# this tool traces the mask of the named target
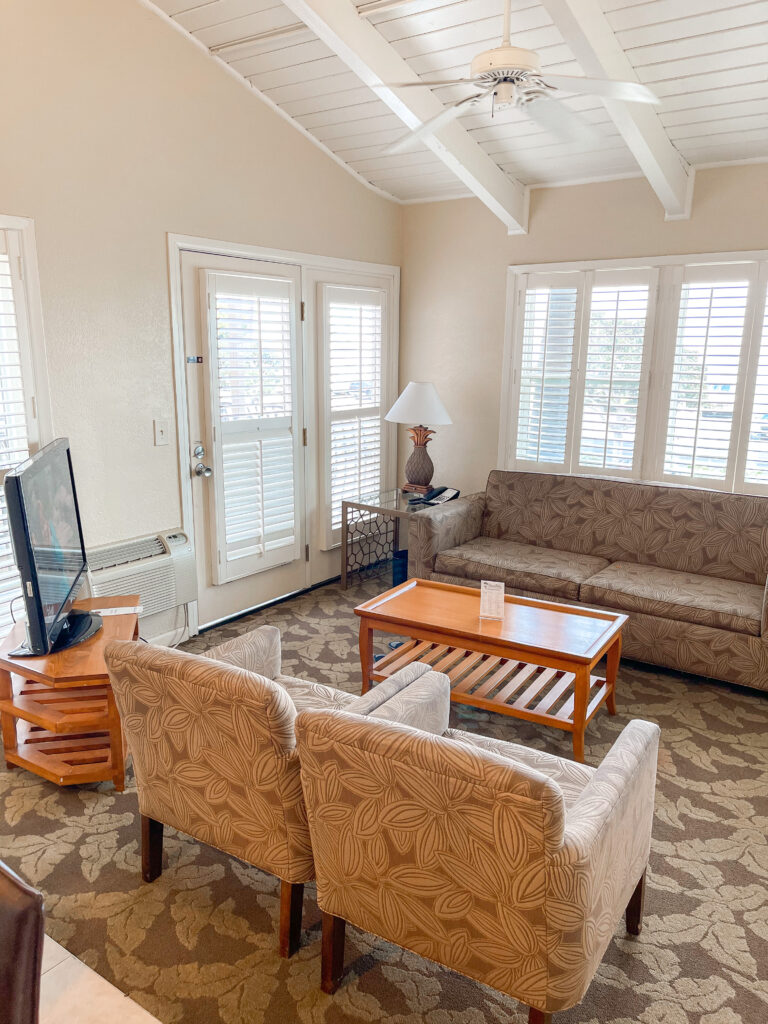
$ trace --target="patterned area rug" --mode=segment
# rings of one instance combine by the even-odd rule
[[[63,790],[20,770],[0,772],[0,856],[46,893],[47,932],[167,1024],[285,1024],[344,1024],[387,1021],[396,1024],[522,1024],[527,1016],[515,1001],[353,928],[348,929],[345,979],[333,998],[319,993],[320,920],[311,886],[305,896],[305,928],[300,951],[288,962],[277,957],[277,880],[168,830],[164,874],[149,886],[140,880],[137,802],[131,782],[123,795],[107,784]],[[759,1024],[768,1021],[768,714],[767,696],[626,662],[620,672],[619,715],[598,714],[587,732],[587,762],[597,764],[625,723],[635,716],[654,720],[662,727],[655,828],[644,930],[639,939],[629,939],[620,927],[581,1006],[555,1016],[555,1024]],[[369,581],[344,593],[334,584],[195,638],[186,648],[197,652],[265,622],[282,628],[284,671],[359,692],[355,605],[386,586]],[[451,724],[570,756],[569,735],[462,707]]]

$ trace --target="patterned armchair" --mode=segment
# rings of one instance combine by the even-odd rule
[[[297,708],[341,708],[356,700],[355,695],[281,674],[280,632],[274,627],[263,627],[198,656],[134,642],[111,642],[105,649],[106,662],[135,771],[141,820],[143,879],[151,883],[162,871],[163,825],[167,825],[281,878],[280,954],[289,957],[299,945],[304,884],[315,876],[294,734]]]
[[[625,912],[628,932],[640,933],[643,884],[649,854],[659,729],[646,721],[630,722],[597,770],[514,744],[450,730],[432,735],[396,721],[375,721],[345,712],[304,711],[297,718],[296,733],[316,867],[318,902],[323,913],[322,989],[333,993],[341,979],[346,921],[517,998],[528,1006],[530,1024],[542,1024],[582,999],[612,937],[617,920]]]

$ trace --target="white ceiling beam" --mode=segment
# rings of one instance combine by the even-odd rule
[[[653,106],[603,99],[604,104],[616,126],[663,206],[666,220],[689,219],[693,192],[694,172],[671,142]],[[597,0],[541,0],[586,75],[629,81],[639,81],[638,77],[629,59],[617,39]]]
[[[388,82],[421,82],[407,63],[371,24],[361,18],[351,0],[284,0],[285,5],[302,21],[367,85],[376,90],[376,95],[410,128],[416,128],[442,111],[445,106],[428,87],[397,90],[382,88]],[[455,121],[440,128],[422,141],[507,227],[510,234],[527,233],[528,189],[502,171],[460,124]]]

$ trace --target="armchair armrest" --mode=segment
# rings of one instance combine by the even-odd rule
[[[768,580],[767,578],[764,592],[761,621],[761,635],[763,639],[768,640]]]
[[[550,903],[562,909],[562,927],[572,933],[581,929],[582,958],[569,984],[584,993],[611,939],[615,926],[645,870],[649,857],[654,808],[657,756],[660,731],[656,724],[635,719],[624,729],[575,802],[567,811],[562,846],[547,865],[547,887]]]
[[[442,735],[448,728],[450,712],[450,681],[447,675],[433,671],[429,665],[424,663],[414,663],[401,669],[347,706],[344,710],[358,715],[400,723],[437,735]]]
[[[433,571],[437,554],[441,551],[466,543],[480,535],[485,504],[485,493],[478,493],[443,504],[422,510],[409,519],[409,558],[408,571],[410,577],[428,578]]]
[[[274,680],[281,673],[281,642],[280,631],[277,627],[266,625],[225,642],[204,652],[203,657],[232,665]]]

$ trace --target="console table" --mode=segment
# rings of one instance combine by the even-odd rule
[[[127,611],[123,614],[104,616],[102,629],[88,640],[58,653],[36,657],[18,658],[10,655],[25,639],[25,623],[17,623],[0,645],[0,720],[6,765],[22,767],[61,786],[111,780],[118,791],[123,791],[125,778],[125,747],[120,722],[104,660],[104,649],[108,641],[138,639],[138,617],[135,612]],[[94,598],[75,602],[74,608],[89,611],[111,608],[135,608],[139,603],[138,595]]]

